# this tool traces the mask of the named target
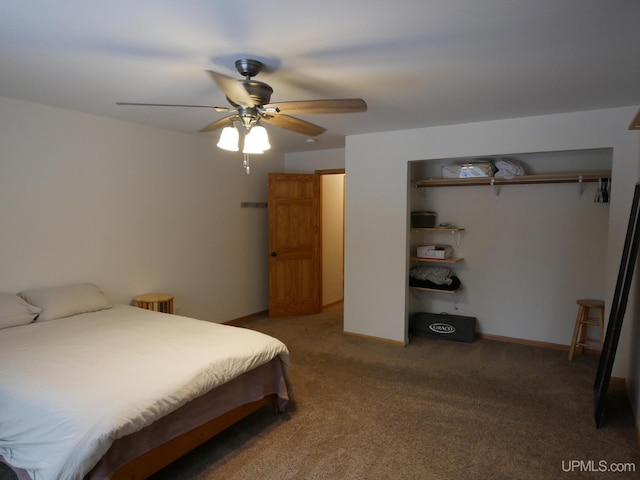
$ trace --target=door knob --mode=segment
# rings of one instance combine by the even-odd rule
[[[276,257],[277,255],[278,254],[274,251],[272,251],[270,255],[272,256],[270,257]]]

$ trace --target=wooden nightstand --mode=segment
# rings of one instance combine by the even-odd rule
[[[163,293],[147,293],[149,294],[138,295],[133,298],[136,307],[160,312],[173,314],[174,306],[173,307],[174,295]]]

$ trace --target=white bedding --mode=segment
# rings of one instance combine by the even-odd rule
[[[258,332],[116,304],[112,309],[0,330],[0,453],[12,466],[26,469],[34,480],[80,480],[104,454],[115,439],[137,431],[211,389],[279,356],[288,364],[288,352],[283,342]]]

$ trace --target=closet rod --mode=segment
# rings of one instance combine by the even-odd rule
[[[497,177],[450,178],[438,178],[416,181],[414,186],[418,188],[435,187],[487,185],[499,186],[504,185],[531,184],[568,183],[596,182],[602,178],[611,178],[611,171],[606,171],[594,171],[572,172],[555,173],[531,175],[517,176],[512,179]]]

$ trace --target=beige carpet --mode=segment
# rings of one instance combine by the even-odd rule
[[[406,349],[342,335],[342,308],[335,307],[320,315],[298,318],[253,320],[244,325],[280,338],[290,347],[292,362],[290,373],[297,397],[296,407],[282,417],[273,417],[268,411],[260,412],[201,447],[197,451],[156,475],[153,480],[342,479],[509,479],[640,478],[640,453],[630,418],[616,408],[607,428],[594,428],[592,388],[597,362],[596,356],[583,356],[569,363],[564,352],[485,340],[471,344],[416,338]],[[612,463],[634,463],[637,473],[613,473],[586,471],[604,466],[610,467]]]
[[[342,335],[342,313],[339,305],[319,315],[296,318],[251,320],[243,326],[268,333],[283,340],[292,352],[290,375],[298,400],[288,413],[274,417],[267,408],[256,413],[155,475],[152,480],[334,479],[338,480],[413,479],[617,479],[640,478],[640,452],[627,410],[614,404],[607,426],[598,430],[594,427],[592,389],[597,363],[596,356],[582,356],[569,363],[564,352],[485,340],[470,344],[417,338],[406,349]],[[636,467],[636,473],[593,472],[613,464],[628,463]]]

